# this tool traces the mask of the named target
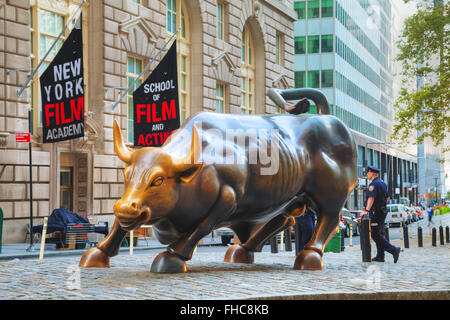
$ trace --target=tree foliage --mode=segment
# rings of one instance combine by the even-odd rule
[[[418,12],[405,20],[402,33],[397,44],[400,52],[396,59],[402,64],[402,87],[397,100],[394,105],[396,115],[392,138],[405,142],[410,140],[412,133],[416,134],[416,130],[424,133],[417,137],[417,143],[421,143],[425,137],[430,137],[436,146],[441,146],[444,152],[450,151],[450,112],[422,112],[426,110],[441,110],[450,109],[450,88],[449,81],[450,76],[449,51],[450,41],[449,37],[450,27],[449,21],[450,5],[448,0],[435,6],[433,0],[419,0]],[[417,77],[424,77],[426,83],[418,90],[416,85],[411,86],[411,82],[416,83]],[[407,3],[411,0],[403,0]]]

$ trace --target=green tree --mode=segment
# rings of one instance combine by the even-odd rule
[[[410,141],[411,134],[423,129],[423,135],[417,137],[417,143],[421,143],[425,137],[430,137],[436,146],[441,146],[444,152],[450,151],[450,112],[423,113],[424,110],[445,110],[450,108],[450,94],[449,85],[450,71],[449,50],[450,42],[449,35],[450,29],[449,20],[450,6],[448,1],[435,4],[435,0],[418,0],[418,12],[405,20],[401,36],[397,44],[400,52],[396,59],[402,64],[402,86],[397,100],[394,105],[395,114],[395,121],[392,138],[405,142]],[[424,85],[419,89],[414,85],[418,76],[423,76],[426,80]],[[411,0],[404,0],[405,4]]]

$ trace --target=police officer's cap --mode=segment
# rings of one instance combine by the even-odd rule
[[[380,169],[374,166],[368,166],[368,171],[370,172],[379,173],[380,171]]]

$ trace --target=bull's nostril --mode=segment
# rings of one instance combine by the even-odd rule
[[[131,205],[132,208],[136,210],[140,209],[139,208],[138,204],[136,203],[138,202],[132,202]]]

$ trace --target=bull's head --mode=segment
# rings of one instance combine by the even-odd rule
[[[176,206],[179,196],[179,189],[181,184],[190,182],[199,174],[203,164],[194,162],[194,155],[199,155],[200,141],[197,130],[193,126],[191,150],[184,159],[175,158],[162,149],[150,147],[134,151],[127,148],[123,141],[119,126],[114,120],[114,148],[119,158],[125,162],[124,179],[125,189],[121,199],[114,204],[114,212],[122,229],[129,231],[169,213]]]

